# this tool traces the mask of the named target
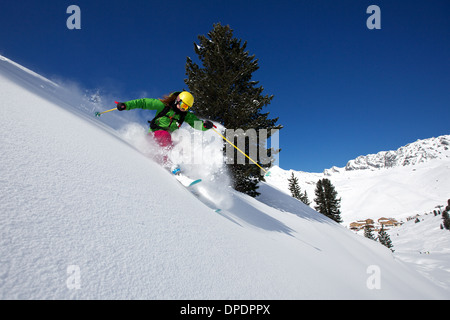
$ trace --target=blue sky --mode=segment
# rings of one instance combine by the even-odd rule
[[[354,0],[240,1],[151,1],[77,0],[19,1],[3,0],[0,6],[0,54],[5,56],[47,77],[73,81],[88,89],[99,88],[123,101],[146,96],[155,98],[184,87],[186,56],[196,58],[193,47],[198,35],[206,35],[217,21],[234,29],[234,36],[248,42],[247,50],[259,60],[259,68],[252,78],[265,88],[264,93],[275,96],[266,110],[284,126],[280,133],[280,166],[285,169],[319,172],[334,165],[344,167],[347,161],[361,155],[394,149],[416,140],[450,133],[450,18],[450,4],[449,0],[409,1]],[[72,3],[81,8],[81,30],[70,30],[66,28],[67,8]],[[381,30],[369,30],[366,25],[368,5],[379,5],[381,12]]]

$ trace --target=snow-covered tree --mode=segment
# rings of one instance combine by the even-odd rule
[[[384,229],[384,226],[382,226],[382,227],[378,234],[378,241],[382,244],[388,248],[393,252],[394,252],[393,247],[393,245],[389,235]]]
[[[366,225],[364,227],[364,235],[365,237],[370,239],[372,240],[376,240],[376,238],[373,233],[373,229],[372,226]]]
[[[450,198],[448,201],[448,204],[443,212],[442,211],[443,226],[445,229],[450,230]]]

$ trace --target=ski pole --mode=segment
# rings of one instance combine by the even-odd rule
[[[98,117],[103,114],[106,113],[116,110],[118,109],[116,108],[112,109],[106,111],[100,112],[96,112],[95,115],[96,116]]]
[[[96,111],[95,116],[100,117],[100,115],[105,114],[103,113],[107,113],[118,109],[116,108],[115,108],[101,112],[97,112]],[[115,101],[116,104],[119,104],[117,103],[119,102]]]
[[[216,130],[215,131],[216,126],[213,126],[213,131],[217,133],[219,135],[227,142],[235,148],[244,155],[251,161],[255,164],[262,170],[267,174],[268,174],[268,171],[263,168],[255,161],[249,157],[246,153],[241,150],[236,146],[220,133]]]

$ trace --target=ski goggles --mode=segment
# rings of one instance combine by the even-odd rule
[[[189,105],[188,105],[181,100],[177,101],[176,100],[176,105],[179,105],[180,109],[184,110],[182,111],[187,111],[189,109]]]

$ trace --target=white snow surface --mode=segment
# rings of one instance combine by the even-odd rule
[[[306,191],[313,209],[317,180],[325,178],[330,179],[341,199],[341,216],[344,226],[348,227],[351,222],[370,218],[376,221],[380,218],[393,218],[406,223],[400,228],[393,228],[389,231],[394,248],[394,256],[415,269],[438,285],[448,290],[450,289],[450,232],[440,229],[441,215],[431,218],[431,212],[441,205],[445,208],[450,197],[450,135],[444,135],[439,137],[420,140],[402,147],[395,151],[384,151],[373,155],[361,156],[354,160],[350,160],[345,168],[332,167],[321,173],[313,173],[283,169],[277,166],[270,169],[270,176],[266,178],[267,183],[290,195],[288,179],[293,175],[297,177],[302,191]],[[408,217],[415,217],[417,215],[428,222],[415,225],[413,221],[406,222]],[[429,252],[426,255],[420,252]],[[360,230],[359,235],[364,236]]]
[[[410,265],[432,281],[446,290],[450,290],[450,231],[440,228],[442,221],[442,216],[429,213],[418,216],[418,223],[415,218],[408,221],[398,228],[393,228],[388,231],[395,250],[394,255],[398,258]]]
[[[56,84],[0,56],[0,146],[1,150],[0,181],[0,299],[449,299],[450,291],[396,258],[388,249],[373,241],[364,238],[331,221],[278,189],[265,183],[261,185],[261,196],[255,199],[234,191],[223,184],[227,179],[217,162],[207,159],[203,172],[214,175],[214,179],[203,173],[205,181],[194,194],[181,185],[173,176],[150,158],[151,141],[147,147],[139,133],[145,134],[138,124],[128,121],[126,113],[112,112],[99,118],[93,116],[94,107],[84,102],[79,93]],[[202,171],[186,164],[187,172],[194,174]],[[214,153],[215,142],[211,142],[209,153]],[[218,206],[224,209],[219,213],[214,211]],[[374,276],[378,287],[373,287]]]

